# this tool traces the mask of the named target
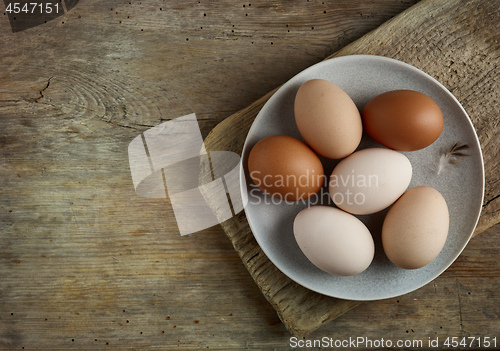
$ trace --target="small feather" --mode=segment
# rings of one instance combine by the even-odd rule
[[[469,156],[469,154],[463,152],[467,150],[471,147],[467,144],[463,144],[458,142],[442,151],[440,155],[439,160],[437,167],[437,175],[441,174],[445,169],[452,165],[457,165],[459,162],[459,158],[462,157]]]

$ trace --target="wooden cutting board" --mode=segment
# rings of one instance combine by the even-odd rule
[[[500,177],[497,171],[499,162],[500,126],[499,114],[500,90],[499,66],[500,62],[500,13],[497,1],[447,1],[427,0],[419,3],[327,58],[357,54],[369,54],[385,56],[403,61],[424,71],[440,81],[460,102],[468,113],[477,131],[484,155],[486,182],[485,198],[481,217],[474,236],[500,221],[500,190],[497,185]],[[274,266],[265,255],[254,238],[243,211],[221,225],[248,270],[266,298],[276,310],[281,320],[294,335],[304,336],[360,304],[360,302],[332,298],[311,291],[292,281]],[[232,151],[240,154],[248,131],[259,111],[276,90],[275,89],[251,105],[227,118],[213,129],[204,141],[208,151]]]

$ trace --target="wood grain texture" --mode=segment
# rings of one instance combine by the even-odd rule
[[[482,214],[474,236],[500,221],[499,160],[498,147],[500,140],[500,121],[498,117],[499,83],[500,45],[500,14],[494,2],[482,1],[464,3],[459,1],[443,3],[436,1],[424,1],[397,16],[375,30],[327,58],[357,54],[371,54],[390,57],[403,61],[423,70],[444,84],[457,98],[469,114],[478,134],[484,155],[486,187]],[[313,292],[299,286],[276,269],[262,251],[254,239],[244,214],[226,221],[222,226],[265,296],[276,309],[282,320],[293,334],[300,336],[306,335],[320,326],[356,306],[359,302],[330,298]],[[258,112],[276,90],[273,90],[247,108],[233,115],[214,128],[204,142],[208,150],[228,150],[241,153],[246,134]]]
[[[57,19],[25,31],[12,33],[6,15],[0,14],[0,350],[203,350],[290,350],[289,332],[260,290],[219,225],[189,236],[180,237],[169,201],[140,198],[133,190],[126,147],[138,134],[162,122],[195,111],[204,137],[220,122],[255,101],[297,73],[357,39],[418,1],[414,0],[268,1],[237,2],[226,0],[175,1],[81,0],[73,9]],[[330,337],[340,339],[355,337],[426,340],[435,336],[493,336],[499,329],[499,244],[497,227],[473,240],[455,264],[432,284],[403,297],[363,304],[308,335],[312,338]],[[468,99],[484,99],[477,94]]]

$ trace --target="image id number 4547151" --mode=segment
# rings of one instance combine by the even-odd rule
[[[29,14],[45,14],[58,13],[64,11],[58,2],[8,2],[5,12],[9,13],[18,14],[20,13]]]

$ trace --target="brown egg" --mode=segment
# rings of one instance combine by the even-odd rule
[[[389,260],[399,267],[407,269],[417,269],[429,264],[441,251],[446,241],[449,227],[449,214],[447,205],[445,200],[438,190],[428,186],[418,186],[407,191],[392,205],[385,218],[382,229],[382,242],[384,250]]]
[[[443,116],[439,107],[431,98],[424,94],[413,90],[394,90],[379,95],[370,100],[365,106],[362,112],[363,125],[365,130],[373,139],[381,144],[393,149],[401,151],[415,151],[426,147],[432,144],[439,136],[443,128]]]
[[[358,146],[362,136],[362,123],[360,113],[351,98],[339,87],[329,81],[322,79],[312,79],[302,84],[296,95],[294,105],[295,120],[300,133],[307,144],[320,155],[333,159],[343,158],[353,153]]]
[[[298,139],[289,136],[281,135],[273,135],[265,138],[259,141],[252,149],[249,155],[248,162],[248,168],[250,176],[255,184],[264,192],[284,200],[295,201],[306,199],[318,192],[324,184],[325,178],[322,164],[318,157],[308,146]]]

